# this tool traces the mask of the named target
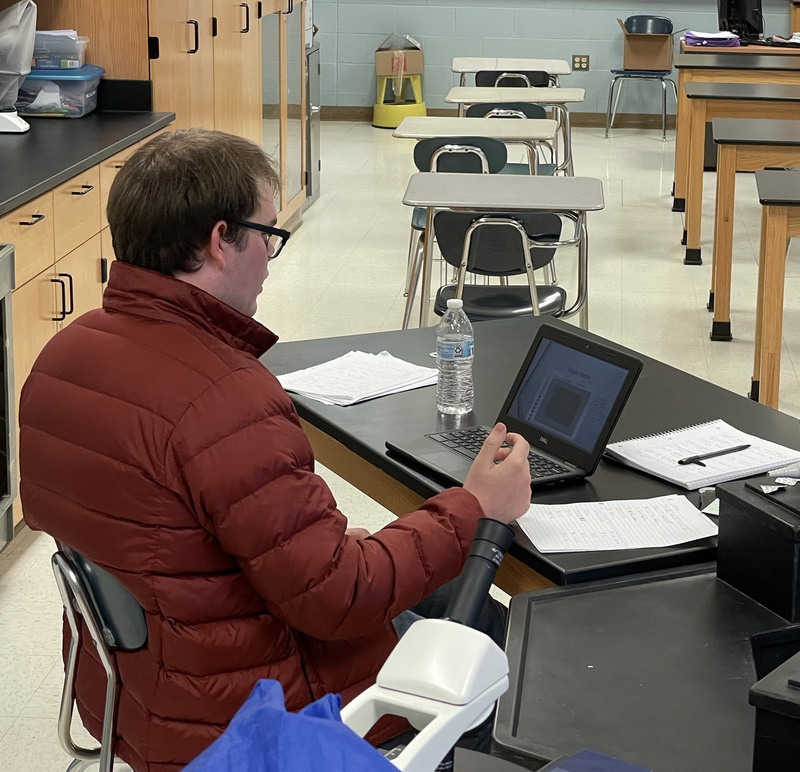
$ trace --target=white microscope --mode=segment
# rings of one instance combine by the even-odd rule
[[[0,133],[24,133],[30,129],[30,125],[17,114],[15,104],[20,86],[29,72],[34,48],[37,12],[37,8],[33,0],[21,0],[0,13]]]

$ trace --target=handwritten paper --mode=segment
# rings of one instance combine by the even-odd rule
[[[579,503],[560,505],[533,505],[517,522],[536,547],[541,553],[638,549],[670,546],[717,535],[717,526],[681,495],[670,495],[650,499]]]
[[[279,376],[278,379],[284,389],[316,400],[325,404],[345,406],[386,395],[435,384],[437,380],[437,369],[419,366],[394,357],[386,351],[374,354],[357,351],[352,351],[340,357],[319,365]]]

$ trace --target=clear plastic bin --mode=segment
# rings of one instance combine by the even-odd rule
[[[78,69],[84,67],[85,57],[85,50],[89,41],[88,37],[80,36],[76,38],[69,35],[62,35],[42,34],[37,32],[35,37],[34,50],[32,61],[32,67],[38,69]]]
[[[95,109],[97,102],[97,92],[99,81],[105,70],[101,67],[93,65],[86,65],[82,68],[71,70],[31,70],[20,88],[16,104],[19,115],[68,117],[73,118],[82,117]]]

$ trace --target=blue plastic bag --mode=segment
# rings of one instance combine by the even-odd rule
[[[296,713],[286,712],[282,688],[278,681],[262,679],[258,682],[223,734],[191,763],[184,768],[184,772],[313,772],[361,772],[396,772],[396,768],[370,745],[342,723],[340,715],[340,699],[338,695],[327,695]]]

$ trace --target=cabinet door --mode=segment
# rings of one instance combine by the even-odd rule
[[[257,18],[257,1],[235,2],[231,0],[213,0],[214,15],[217,20],[217,35],[214,40],[214,112],[216,129],[245,137],[261,144],[261,58],[260,25]]]
[[[212,0],[150,0],[150,36],[159,39],[159,58],[151,60],[150,67],[154,98],[154,109],[177,113],[173,128],[186,128],[194,126],[213,128],[213,81]]]
[[[50,280],[55,278],[53,269],[50,267],[13,291],[11,298],[11,311],[13,338],[14,384],[14,401],[15,409],[14,420],[17,421],[20,393],[38,355],[58,328],[53,320],[57,306],[56,285]],[[23,518],[18,497],[13,502],[13,520],[14,526]]]
[[[65,318],[59,322],[59,328],[63,328],[87,311],[101,307],[103,291],[101,264],[101,233],[97,235],[55,263],[55,277],[65,282],[66,306],[64,310],[66,314]],[[56,288],[60,294],[60,285],[56,284]]]
[[[272,157],[283,179],[284,173],[281,163],[284,140],[281,116],[281,95],[283,91],[281,78],[280,33],[282,25],[280,13],[270,13],[261,19],[262,59],[262,135],[261,144],[266,153]],[[282,191],[280,188],[275,195],[276,210],[281,211]]]
[[[300,196],[304,188],[305,154],[305,72],[304,11],[303,2],[295,2],[292,12],[284,16],[286,27],[286,61],[286,97],[287,107],[286,138],[285,209],[296,209],[304,202],[304,196]],[[292,201],[298,196],[298,201]]]
[[[122,167],[127,159],[139,148],[140,142],[135,144],[112,156],[99,164],[101,223],[103,228],[107,227],[106,209],[110,188],[118,172]]]

